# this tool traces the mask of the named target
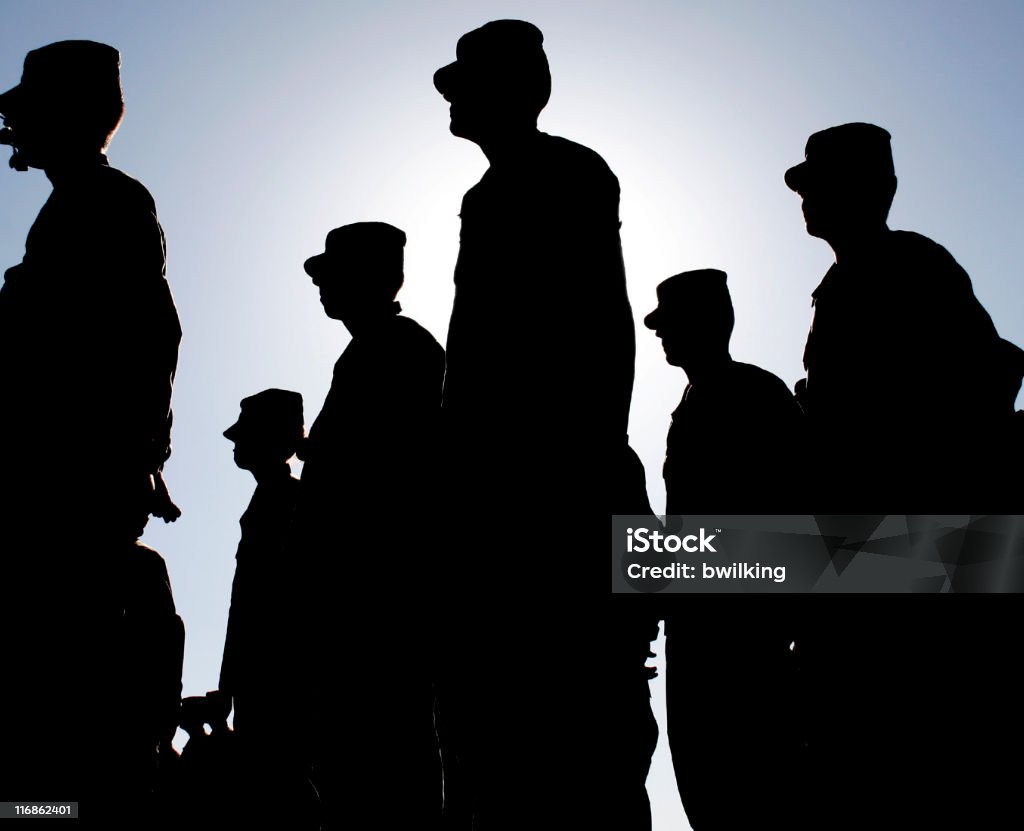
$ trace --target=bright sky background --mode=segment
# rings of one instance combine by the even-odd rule
[[[197,695],[216,686],[238,535],[238,521],[254,486],[249,475],[236,469],[221,431],[235,419],[240,398],[273,385],[302,391],[309,426],[327,391],[333,364],[349,339],[341,325],[326,319],[302,265],[332,227],[357,220],[388,220],[407,231],[405,309],[444,342],[451,305],[460,198],[487,167],[478,148],[447,133],[447,106],[431,86],[432,71],[453,59],[457,37],[491,19],[519,16],[543,29],[554,82],[540,128],[584,143],[603,155],[622,183],[622,233],[630,294],[638,323],[638,353],[631,436],[647,468],[652,504],[665,504],[660,471],[668,422],[685,382],[682,372],[665,366],[659,343],[641,324],[659,281],[680,270],[714,266],[727,270],[737,313],[733,357],[764,366],[791,383],[801,375],[801,352],[811,314],[809,295],[831,262],[828,246],[805,235],[798,200],[783,184],[784,169],[800,160],[809,133],[839,123],[866,119],[891,130],[899,186],[889,225],[924,233],[947,247],[972,276],[976,293],[1005,337],[1024,345],[1024,297],[1013,240],[1024,238],[1020,201],[1024,187],[1024,124],[1019,86],[1024,73],[1024,5],[1017,1],[699,2],[580,0],[549,2],[355,2],[0,0],[0,86],[16,84],[27,50],[65,37],[96,39],[120,48],[128,114],[109,152],[112,163],[144,182],[154,194],[169,245],[168,273],[184,329],[175,397],[174,453],[165,475],[184,515],[175,526],[152,525],[145,539],[165,555],[187,632],[184,693]],[[27,230],[50,189],[43,173],[0,170],[0,266],[20,261]],[[936,408],[958,388],[953,378],[935,392]],[[672,807],[663,808],[656,827],[676,828]],[[604,591],[604,571],[595,569],[595,591]]]

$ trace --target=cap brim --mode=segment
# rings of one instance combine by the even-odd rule
[[[797,192],[805,185],[808,178],[808,167],[807,162],[802,162],[786,171],[785,178],[786,185],[792,190]]]
[[[323,273],[326,263],[326,254],[319,254],[311,257],[306,260],[304,264],[304,270],[309,276],[314,278]]]
[[[442,96],[446,96],[454,84],[458,71],[458,62],[456,61],[437,70],[433,77],[433,82],[436,89]]]

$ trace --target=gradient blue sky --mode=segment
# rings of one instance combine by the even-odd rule
[[[660,471],[668,420],[685,384],[681,372],[666,366],[657,340],[638,323],[654,303],[654,285],[679,270],[713,266],[727,270],[737,312],[734,357],[763,365],[791,383],[801,375],[800,356],[810,317],[809,295],[832,260],[826,245],[805,235],[797,198],[783,184],[784,169],[800,159],[809,133],[837,123],[867,119],[891,130],[899,183],[890,226],[920,231],[944,244],[970,273],[977,293],[1004,336],[1024,345],[1024,298],[1013,239],[1021,239],[1024,129],[1019,83],[1023,76],[1024,8],[1019,2],[694,2],[579,0],[552,2],[153,2],[1,0],[0,85],[14,85],[27,50],[66,37],[110,42],[121,50],[128,115],[109,152],[112,163],[145,182],[156,198],[169,245],[168,273],[184,329],[175,399],[175,450],[165,475],[185,515],[175,526],[152,525],[145,538],[165,555],[187,631],[185,693],[194,695],[216,686],[240,516],[252,491],[252,479],[235,468],[222,430],[235,419],[240,398],[271,385],[295,389],[305,396],[307,425],[317,414],[348,333],[325,317],[301,265],[337,224],[366,219],[389,220],[408,232],[405,309],[444,342],[451,303],[461,195],[486,168],[482,153],[447,132],[447,107],[430,84],[433,70],[453,59],[457,36],[493,18],[521,17],[543,29],[555,83],[541,128],[582,142],[602,154],[621,180],[624,253],[639,339],[631,436],[647,467],[652,503],[664,504]],[[50,189],[44,175],[0,170],[0,265],[20,261],[26,231]],[[953,377],[935,393],[935,407],[957,391]]]

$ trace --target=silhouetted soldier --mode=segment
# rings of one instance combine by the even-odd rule
[[[991,487],[985,472],[992,451],[987,438],[1006,419],[1003,400],[1007,371],[995,327],[973,293],[970,278],[943,247],[916,233],[889,230],[886,219],[897,186],[888,132],[876,125],[856,123],[826,129],[808,138],[805,161],[786,172],[786,184],[801,195],[808,234],[825,239],[837,259],[813,294],[814,317],[803,356],[807,377],[799,396],[813,431],[815,469],[813,476],[819,505],[831,499],[832,510],[849,513],[870,505],[884,508],[925,506],[962,511],[968,498],[979,510],[990,511],[1002,485]]]
[[[457,602],[447,605],[451,627],[445,637],[447,706],[441,701],[442,715],[460,721],[450,732],[473,777],[475,823],[494,828],[586,823],[578,812],[595,777],[583,767],[603,764],[581,750],[595,729],[578,706],[603,663],[603,638],[578,640],[577,670],[561,672],[561,644],[576,620],[561,592],[533,601],[528,613],[500,598],[519,598],[526,586],[534,597],[538,580],[561,586],[572,584],[569,567],[606,544],[619,461],[626,442],[635,342],[620,245],[617,179],[600,156],[581,145],[538,131],[537,118],[550,97],[551,79],[540,30],[525,21],[499,19],[460,37],[454,62],[435,71],[434,85],[450,104],[450,132],[479,145],[491,165],[480,181],[464,195],[442,410],[448,508],[459,528],[443,542],[452,559],[448,585]]]
[[[289,637],[298,610],[288,608],[290,596],[287,577],[295,568],[288,560],[295,508],[298,500],[299,480],[291,475],[288,460],[297,452],[304,439],[302,396],[296,392],[271,388],[242,400],[240,417],[223,435],[234,443],[234,459],[240,469],[251,471],[258,485],[240,522],[241,528],[220,679],[220,691],[230,695],[234,708],[234,730],[244,739],[248,737],[284,752],[287,748],[278,747],[287,731],[287,719],[279,710],[283,692],[296,684],[286,668]]]
[[[451,132],[479,145],[491,167],[463,199],[461,243],[455,274],[456,293],[449,332],[443,406],[448,443],[465,486],[456,503],[491,511],[507,497],[513,505],[610,514],[612,474],[625,439],[633,377],[634,336],[619,239],[619,183],[600,156],[581,145],[537,131],[537,118],[549,98],[551,81],[540,30],[524,21],[496,20],[461,37],[457,46],[457,60],[435,72],[434,85],[451,104]],[[538,474],[552,464],[572,472],[570,486],[561,477]]]
[[[844,514],[871,507],[992,512],[1019,503],[1006,484],[1004,469],[1014,394],[1021,380],[1019,352],[999,338],[989,316],[973,294],[970,278],[945,249],[920,234],[888,230],[887,217],[897,185],[888,132],[874,125],[857,123],[830,128],[808,138],[805,161],[786,172],[786,184],[802,197],[807,231],[830,244],[837,260],[814,293],[814,316],[803,359],[808,377],[798,388],[812,431],[811,473],[816,504]],[[1022,739],[1011,708],[998,706],[1021,646],[1009,605],[990,597],[983,603],[918,601],[873,599],[869,608],[851,597],[842,603],[812,604],[795,645],[808,700],[809,787],[818,824],[839,828],[886,827],[1000,827],[1000,816],[1017,811],[1011,779],[1020,775],[1019,765],[987,764]],[[856,782],[857,799],[846,801],[835,791]]]
[[[728,349],[735,319],[725,272],[709,269],[681,273],[662,282],[657,289],[659,305],[643,321],[662,341],[668,363],[682,368],[689,379],[682,400],[673,414],[668,438],[664,472],[667,496],[666,514],[765,513],[793,511],[797,461],[801,447],[803,421],[799,407],[783,381],[761,368],[733,360]]]
[[[273,388],[243,399],[239,419],[223,433],[234,445],[234,459],[240,469],[251,471],[258,485],[240,522],[241,530],[220,678],[220,693],[229,696],[234,708],[234,731],[238,748],[237,775],[243,783],[243,803],[235,806],[239,816],[274,825],[301,827],[300,818],[316,811],[316,802],[311,793],[308,749],[301,736],[299,712],[309,704],[298,693],[295,644],[301,640],[298,574],[291,546],[300,481],[291,475],[288,462],[299,450],[305,438],[301,394]]]
[[[100,676],[97,659],[114,643],[121,612],[117,604],[101,608],[95,598],[109,595],[100,584],[116,551],[135,542],[138,507],[173,518],[170,503],[158,504],[160,467],[169,454],[169,405],[181,328],[164,274],[164,241],[152,197],[140,183],[109,166],[104,151],[123,116],[118,52],[110,46],[86,41],[64,41],[33,50],[26,58],[21,83],[0,96],[4,127],[0,139],[14,148],[11,164],[16,170],[43,169],[54,189],[28,234],[23,262],[7,270],[0,296],[0,390],[8,404],[0,413],[0,444],[5,460],[0,511],[5,582],[26,588],[4,612],[5,639],[18,638],[9,657],[33,683],[4,693],[15,698],[13,711],[30,712],[18,725],[36,724],[28,737],[15,725],[0,765],[0,782],[45,783],[44,792],[86,799],[87,747],[72,739],[111,702],[92,700],[85,680]],[[15,778],[5,776],[7,760],[25,749]],[[35,790],[28,785],[18,791],[23,799]],[[60,545],[41,544],[41,532]]]
[[[779,610],[758,604],[766,613],[752,625],[752,598],[739,596],[743,609],[728,602],[724,596],[695,596],[666,611],[668,731],[679,792],[694,831],[787,826],[793,819],[793,796],[799,738],[794,720],[792,630]],[[668,515],[787,512],[796,509],[795,460],[800,457],[802,418],[798,405],[783,381],[761,368],[732,360],[729,345],[735,318],[725,272],[709,269],[679,273],[658,285],[658,307],[643,321],[662,341],[668,363],[683,368],[689,381],[669,431],[664,471]],[[737,718],[738,712],[771,712],[771,718]]]
[[[431,597],[427,525],[433,512],[436,474],[434,456],[445,352],[428,331],[403,314],[395,297],[403,283],[404,232],[386,223],[366,222],[343,226],[328,233],[324,252],[305,261],[305,271],[312,277],[327,316],[341,321],[353,336],[335,366],[331,388],[310,432],[305,451],[297,519],[299,544],[309,562],[309,595],[314,678],[317,785],[324,800],[326,828],[348,825],[434,828],[440,816],[441,786],[427,650]],[[383,586],[395,601],[369,617],[364,606],[348,596]]]

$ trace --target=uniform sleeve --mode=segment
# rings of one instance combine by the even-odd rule
[[[181,334],[176,308],[165,275],[165,238],[154,208],[143,199],[134,199],[120,206],[113,216],[95,254],[97,260],[106,263],[107,271],[98,283],[105,311],[103,327],[98,330],[103,368],[97,379],[101,388],[119,414],[121,449],[130,465],[140,464],[148,471],[155,471],[169,454],[171,393]]]

